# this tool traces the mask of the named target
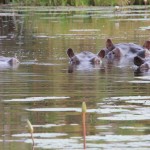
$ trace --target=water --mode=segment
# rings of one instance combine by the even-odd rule
[[[98,52],[105,47],[105,42],[107,38],[111,38],[114,43],[127,42],[134,42],[142,45],[149,37],[150,11],[144,7],[129,7],[117,12],[112,8],[88,7],[83,8],[65,7],[1,7],[0,10],[0,43],[1,55],[8,56],[17,56],[21,63],[17,68],[0,68],[0,116],[1,120],[0,127],[0,149],[5,150],[28,150],[32,149],[32,141],[26,125],[26,120],[29,119],[33,125],[34,129],[34,138],[35,144],[33,150],[52,149],[84,149],[84,145],[88,149],[92,150],[107,149],[128,149],[145,150],[150,148],[150,130],[149,126],[150,112],[149,108],[150,102],[150,96],[149,92],[150,84],[150,80],[149,71],[139,74],[135,73],[133,66],[123,67],[117,64],[108,66],[102,69],[96,68],[81,70],[76,70],[72,73],[68,73],[68,58],[66,54],[66,50],[71,47],[75,52],[79,52],[83,50],[88,50],[94,53]],[[87,106],[86,121],[86,136],[84,142],[81,109],[82,101],[85,101]]]

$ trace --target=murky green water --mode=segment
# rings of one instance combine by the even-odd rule
[[[126,8],[121,11],[116,12],[111,8],[90,7],[80,8],[68,7],[70,8],[35,7],[37,8],[21,7],[9,8],[0,6],[0,54],[6,56],[17,56],[22,64],[15,68],[0,68],[0,116],[1,120],[0,127],[0,149],[5,150],[32,150],[32,141],[26,125],[26,119],[30,120],[34,127],[34,137],[35,143],[34,150],[51,149],[63,149],[67,150],[76,149],[83,149],[84,143],[82,122],[81,107],[83,101],[87,103],[86,126],[86,149],[92,150],[107,149],[112,149],[119,150],[128,149],[145,150],[150,148],[150,90],[150,73],[146,72],[143,74],[136,74],[132,67],[124,67],[112,65],[104,69],[94,68],[90,70],[76,70],[72,73],[68,73],[68,58],[65,51],[70,47],[77,52],[84,50],[88,50],[96,53],[105,46],[105,42],[107,38],[112,38],[114,43],[127,42],[134,42],[142,45],[145,40],[149,39],[150,12],[149,7],[146,11],[143,7]]]

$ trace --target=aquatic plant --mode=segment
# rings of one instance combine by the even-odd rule
[[[84,102],[82,102],[82,121],[83,133],[84,145],[84,149],[86,149],[86,112],[87,108],[86,107],[86,103]]]
[[[129,4],[131,2],[128,0],[117,0],[116,3],[121,6],[124,6]]]
[[[84,101],[82,104],[82,112],[85,113],[87,108],[86,107],[86,103]]]
[[[27,119],[27,123],[29,131],[30,132],[33,145],[34,147],[34,139],[33,135],[34,129],[30,121],[28,120]]]
[[[17,0],[13,0],[13,3],[15,3],[23,5],[37,5],[54,6],[112,6],[117,5],[124,6],[130,4],[144,4],[144,2],[145,0]],[[148,3],[150,3],[150,0],[146,0],[147,2]]]

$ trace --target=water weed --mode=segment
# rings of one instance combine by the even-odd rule
[[[143,0],[104,0],[106,1],[102,0],[13,0],[13,3],[16,3],[22,5],[32,5],[43,6],[41,5],[46,6],[111,6],[118,5],[123,6],[131,4],[136,4],[140,5],[145,3],[144,2]],[[150,0],[147,0],[147,4],[150,3]]]

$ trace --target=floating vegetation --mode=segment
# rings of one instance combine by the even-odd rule
[[[100,117],[97,119],[104,120],[112,120],[119,121],[134,120],[149,120],[150,116],[150,115],[146,113],[149,113],[148,110],[145,110],[145,113],[141,114],[136,115],[138,114],[117,114],[112,116],[104,117]],[[133,111],[132,113],[134,113]]]
[[[25,109],[28,111],[32,111],[45,112],[81,112],[81,109],[79,108],[34,108],[30,109]]]
[[[55,100],[60,99],[66,99],[70,97],[58,97],[52,96],[50,97],[30,97],[19,99],[3,100],[5,102],[30,102],[39,101],[48,100],[52,100],[57,99]]]
[[[67,136],[67,134],[65,133],[34,133],[34,138],[52,138],[62,136]],[[30,134],[26,133],[27,134],[23,133],[21,134],[14,134],[11,136],[16,137],[30,137]]]
[[[98,117],[98,119],[103,120],[114,120],[119,121],[136,120],[148,120],[150,117],[150,111],[148,107],[146,107],[150,105],[150,96],[124,96],[120,97],[115,97],[105,98],[104,102],[105,101],[107,101],[107,105],[103,105],[102,108],[109,109],[110,113],[111,112],[109,116],[102,117]],[[118,113],[112,112],[111,109],[114,110],[115,106],[119,110],[120,108],[120,112],[118,111]],[[129,106],[125,109],[122,109],[126,106]],[[125,110],[127,111],[122,111]]]
[[[121,97],[115,97],[105,98],[105,101],[117,101],[120,100],[118,101],[124,100],[122,101],[129,100],[145,100],[150,99],[150,96],[123,96]]]
[[[140,27],[140,30],[146,31],[144,30],[150,30],[150,26],[145,26],[147,27]]]

